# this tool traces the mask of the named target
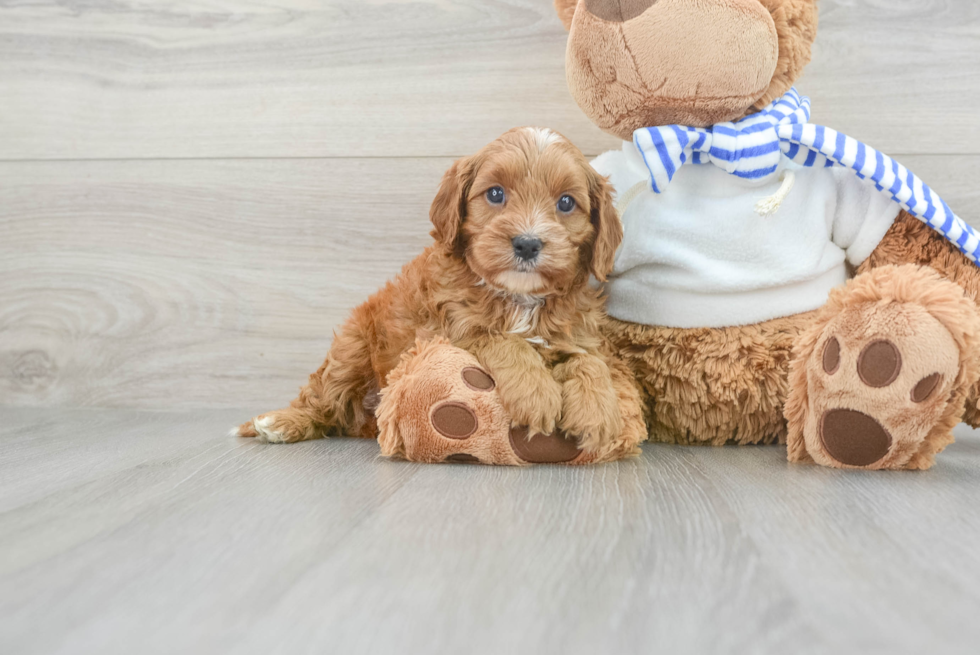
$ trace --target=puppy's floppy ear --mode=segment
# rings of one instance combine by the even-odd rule
[[[444,175],[439,188],[430,208],[430,219],[434,226],[431,236],[438,241],[451,248],[456,248],[462,223],[465,218],[468,195],[474,179],[475,167],[468,157],[456,161]]]
[[[566,29],[566,30],[570,30],[575,10],[579,0],[554,0],[554,6],[559,18]]]
[[[607,179],[590,168],[588,172],[591,214],[590,219],[595,232],[590,270],[594,277],[600,281],[605,281],[613,269],[616,252],[623,239],[623,227],[613,201],[612,188]]]

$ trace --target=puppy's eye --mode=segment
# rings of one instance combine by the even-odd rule
[[[557,208],[559,212],[565,213],[569,213],[574,210],[576,206],[576,202],[572,197],[568,195],[563,195],[559,200],[557,204]]]
[[[486,198],[489,203],[495,205],[499,205],[504,203],[505,197],[504,189],[498,185],[489,189],[486,193]]]

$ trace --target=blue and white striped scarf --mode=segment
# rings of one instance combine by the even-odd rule
[[[952,212],[944,200],[918,177],[894,160],[859,141],[826,127],[810,124],[810,101],[793,89],[760,112],[736,122],[719,123],[709,128],[696,128],[676,125],[641,129],[634,132],[634,143],[642,155],[651,176],[651,189],[661,194],[684,163],[705,164],[712,163],[733,175],[746,179],[761,180],[774,175],[783,155],[804,167],[831,167],[837,165],[851,169],[860,179],[868,181],[911,214],[929,225],[955,244],[975,264],[980,258],[980,239],[972,227]]]

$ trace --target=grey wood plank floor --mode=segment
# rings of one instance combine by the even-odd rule
[[[130,410],[0,409],[0,653],[234,652],[239,653],[624,653],[975,652],[980,639],[980,559],[980,435],[963,428],[936,468],[926,473],[857,473],[788,465],[782,447],[693,448],[647,445],[639,459],[591,468],[542,467],[522,470],[460,465],[420,465],[379,459],[376,441],[340,439],[276,447],[222,435],[250,410],[203,410],[161,414]]]

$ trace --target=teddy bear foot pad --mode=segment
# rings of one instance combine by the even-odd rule
[[[963,368],[974,358],[964,334],[973,332],[976,320],[974,307],[964,301],[960,288],[927,274],[911,279],[919,284],[899,285],[893,271],[884,270],[855,280],[851,294],[845,294],[840,312],[826,321],[815,341],[813,349],[805,362],[807,407],[801,432],[807,456],[816,463],[837,468],[902,469],[929,468],[935,454],[951,441],[951,429],[961,411],[964,395]]]

